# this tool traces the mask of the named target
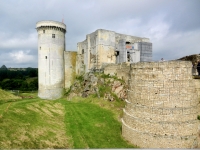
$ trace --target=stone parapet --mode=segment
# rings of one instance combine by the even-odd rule
[[[40,21],[36,23],[36,28],[47,27],[56,27],[61,28],[65,30],[66,30],[66,25],[63,23],[55,21]]]

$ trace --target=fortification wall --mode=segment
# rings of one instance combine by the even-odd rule
[[[199,112],[199,101],[198,97],[199,95],[198,88],[200,87],[200,83],[192,78],[192,66],[191,62],[183,61],[168,61],[164,62],[142,62],[130,65],[130,75],[128,97],[127,104],[124,110],[124,113],[122,121],[122,135],[130,142],[143,148],[193,148],[198,147],[199,139],[199,120],[196,119]]]
[[[119,65],[117,64],[110,64],[104,67],[104,74],[116,75],[117,74],[117,70],[119,67]]]
[[[118,78],[125,80],[126,83],[128,83],[129,75],[130,67],[130,63],[121,63],[119,64],[111,64],[107,65],[104,69],[104,74],[117,75]]]
[[[76,73],[76,60],[77,52],[69,51],[65,51],[64,54],[65,66],[64,64],[65,68],[65,89],[70,88],[70,87],[73,83],[75,79]]]

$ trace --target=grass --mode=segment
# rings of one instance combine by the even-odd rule
[[[24,99],[16,101],[8,101],[0,104],[0,149],[11,149],[18,148],[22,149],[64,148],[134,148],[121,137],[121,124],[118,120],[120,117],[121,108],[124,104],[120,101],[110,102],[101,99],[90,97],[86,99],[76,97],[70,101],[62,99],[51,101],[45,100],[41,100],[38,98],[28,99]]]
[[[0,90],[0,101],[5,100],[11,100],[22,99],[20,97],[16,96],[9,92],[5,91],[1,89]]]
[[[128,148],[133,147],[123,140],[121,136],[121,124],[113,117],[113,113],[107,110],[103,109],[98,106],[94,104],[83,102],[76,102],[78,103],[63,101],[61,103],[65,104],[66,116],[65,114],[66,131],[68,136],[72,137],[73,144],[73,148]]]
[[[1,104],[0,109],[1,114],[0,123],[0,148],[26,148],[24,149],[33,148],[68,148],[72,146],[68,143],[68,139],[65,133],[65,125],[64,121],[65,115],[64,107],[59,103],[55,101],[44,101],[36,99],[29,100],[22,100],[17,102],[13,102]]]
[[[104,109],[108,110],[113,113],[113,117],[120,122],[122,117],[123,113],[122,109],[125,107],[125,102],[119,99],[116,99],[116,100],[112,102],[105,100],[102,98],[98,98],[94,95],[92,95],[86,98],[79,97],[75,97],[71,100],[72,102],[81,103],[79,102],[84,103],[89,103],[94,104]]]

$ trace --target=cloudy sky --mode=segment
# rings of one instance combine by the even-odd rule
[[[16,67],[20,68],[29,67],[37,67],[37,33],[35,29],[35,26],[38,21],[45,20],[63,21],[67,25],[66,42],[66,50],[76,51],[77,42],[85,40],[86,35],[98,29],[105,29],[114,31],[120,33],[136,36],[149,38],[153,44],[153,60],[156,61],[163,57],[167,60],[173,60],[188,55],[200,53],[200,0],[0,0],[0,68],[3,64],[9,67]]]

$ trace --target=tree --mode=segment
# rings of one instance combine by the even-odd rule
[[[29,90],[38,90],[38,79],[39,78],[35,79],[29,83]]]
[[[2,65],[2,67],[0,69],[3,70],[7,70],[7,67],[4,65]]]
[[[23,81],[21,87],[20,85],[20,90],[24,91],[28,91],[28,83],[25,81]]]

